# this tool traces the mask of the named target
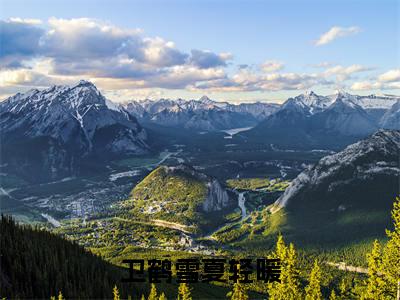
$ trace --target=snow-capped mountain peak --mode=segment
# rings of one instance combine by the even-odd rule
[[[204,95],[198,100],[198,101],[209,104],[215,102],[208,97],[209,96]]]
[[[321,111],[331,105],[332,101],[330,98],[323,96],[318,95],[312,91],[309,91],[305,93],[290,99],[287,102],[291,99],[293,99],[293,104],[297,104],[305,110],[309,110],[307,111],[312,114]]]
[[[72,166],[84,157],[108,153],[109,158],[113,155],[125,155],[129,153],[142,153],[147,151],[146,134],[133,116],[104,97],[93,84],[87,81],[81,81],[77,84],[72,86],[54,86],[40,91],[35,90],[13,96],[0,103],[0,114],[1,118],[0,127],[3,139],[11,146],[16,142],[21,141],[31,143],[32,140],[43,139],[42,151],[50,151],[51,145],[56,144],[59,149],[60,153],[47,154],[43,153],[42,159],[47,159],[56,164],[55,155],[68,155],[68,159],[63,156],[61,164],[53,167],[56,171],[61,165],[68,162]]]

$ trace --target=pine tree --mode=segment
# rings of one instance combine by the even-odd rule
[[[329,300],[338,300],[338,297],[336,295],[335,290],[332,290],[330,295]]]
[[[387,280],[388,286],[388,294],[395,296],[397,300],[400,300],[400,197],[397,197],[394,203],[392,211],[392,217],[393,221],[394,229],[393,231],[385,230],[389,240],[384,250],[383,260],[383,264],[384,274]]]
[[[237,282],[236,282],[233,287],[233,290],[231,296],[231,300],[247,300],[249,299],[246,291],[241,283]]]
[[[120,300],[120,297],[118,287],[115,285],[113,289],[113,299],[116,300]]]
[[[145,298],[144,294],[142,294],[141,299],[141,300],[145,300]]]
[[[269,299],[272,300],[293,300],[302,299],[302,295],[300,290],[299,275],[299,271],[297,267],[297,257],[295,249],[292,243],[287,247],[284,242],[283,237],[279,234],[276,246],[275,254],[275,258],[279,258],[281,261],[281,268],[280,283],[275,282],[269,285],[268,289]]]
[[[313,269],[311,271],[310,277],[309,284],[305,289],[306,295],[305,299],[308,300],[320,300],[322,299],[321,286],[321,271],[317,261],[316,262],[315,260]]]
[[[58,300],[64,300],[64,298],[61,291],[60,291],[58,295]]]
[[[178,290],[178,300],[191,300],[192,298],[189,286],[185,283],[180,283]]]
[[[361,299],[382,299],[384,293],[385,287],[385,283],[382,277],[382,252],[380,243],[375,239],[371,253],[367,253],[368,269],[368,278],[366,282],[366,287],[365,291],[362,295]]]
[[[159,300],[167,300],[167,299],[164,292],[163,291],[159,297]]]
[[[347,287],[345,279],[342,279],[342,280],[339,286],[340,295],[340,299],[345,299],[346,295],[347,297],[348,291],[348,287]]]
[[[276,249],[275,253],[277,257],[281,259],[283,261],[285,260],[287,253],[287,248],[284,241],[283,236],[280,234],[279,234],[276,245]]]
[[[152,283],[151,286],[151,288],[149,296],[148,295],[148,300],[157,300],[157,292],[156,287],[154,283]]]

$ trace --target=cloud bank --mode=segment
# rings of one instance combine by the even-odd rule
[[[104,89],[126,91],[137,89],[139,95],[158,93],[157,89],[221,92],[284,91],[309,89],[316,86],[327,87],[334,87],[338,85],[358,90],[393,88],[400,88],[400,73],[398,69],[388,71],[367,80],[360,80],[359,75],[375,70],[373,68],[357,64],[349,65],[342,65],[323,62],[316,65],[319,72],[288,72],[284,62],[270,59],[258,64],[239,64],[232,68],[234,57],[230,52],[217,53],[210,50],[196,49],[185,51],[179,49],[175,43],[159,37],[147,37],[141,29],[122,28],[100,20],[86,18],[66,19],[51,18],[45,22],[34,19],[11,18],[0,22],[3,48],[0,54],[0,95],[15,91],[22,87],[43,87],[53,84],[70,84],[82,78],[91,80]],[[336,38],[354,34],[361,30],[357,27],[334,27],[320,37],[316,44],[323,45],[331,42]]]

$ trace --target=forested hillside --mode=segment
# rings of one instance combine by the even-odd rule
[[[89,252],[82,247],[44,230],[40,230],[38,227],[24,226],[17,225],[13,219],[3,215],[0,222],[1,244],[0,248],[1,254],[0,279],[0,296],[8,299],[23,298],[50,298],[50,296],[56,296],[61,292],[67,298],[103,298],[107,295],[112,298],[113,287],[125,274],[122,269],[116,267],[106,262],[99,257]],[[142,292],[139,287],[135,287],[136,292]]]

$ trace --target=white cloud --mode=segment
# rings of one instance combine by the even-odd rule
[[[394,70],[390,70],[382,74],[378,77],[378,80],[381,82],[391,82],[400,81],[400,69],[392,69]]]
[[[230,78],[224,78],[203,83],[196,85],[196,88],[201,89],[209,89],[215,91],[278,91],[285,90],[308,89],[316,85],[321,85],[330,84],[330,82],[323,77],[316,74],[279,73],[259,74],[247,69],[242,69]]]
[[[269,73],[278,71],[282,69],[283,69],[284,66],[283,63],[276,61],[265,61],[261,66],[261,68],[264,72]]]
[[[351,85],[351,89],[355,91],[370,90],[374,89],[378,89],[382,88],[382,84],[377,82],[362,81],[360,82],[355,82]]]
[[[312,64],[311,67],[318,68],[327,68],[333,65],[331,62],[323,62],[316,64]]]
[[[0,86],[3,87],[18,85],[37,86],[47,86],[49,83],[49,78],[42,74],[32,70],[28,69],[20,69],[12,70],[7,69],[0,71]]]
[[[356,90],[360,90],[383,89],[400,89],[400,69],[394,69],[386,72],[376,77],[378,78],[368,81],[366,81],[354,82],[352,86],[351,85],[351,89]]]
[[[319,46],[327,44],[338,38],[353,35],[358,33],[362,30],[360,28],[355,26],[351,27],[344,27],[334,26],[328,31],[320,36],[318,40],[315,43],[316,46]]]
[[[345,67],[340,65],[333,66],[328,68],[323,72],[324,76],[336,76],[336,81],[341,82],[347,80],[351,77],[352,74],[369,71],[373,70],[373,68],[360,65],[356,64]]]
[[[42,24],[42,21],[38,19],[29,19],[31,18],[24,19],[17,17],[13,18],[11,18],[7,21],[11,22],[16,23],[30,24],[33,25],[37,25]]]

